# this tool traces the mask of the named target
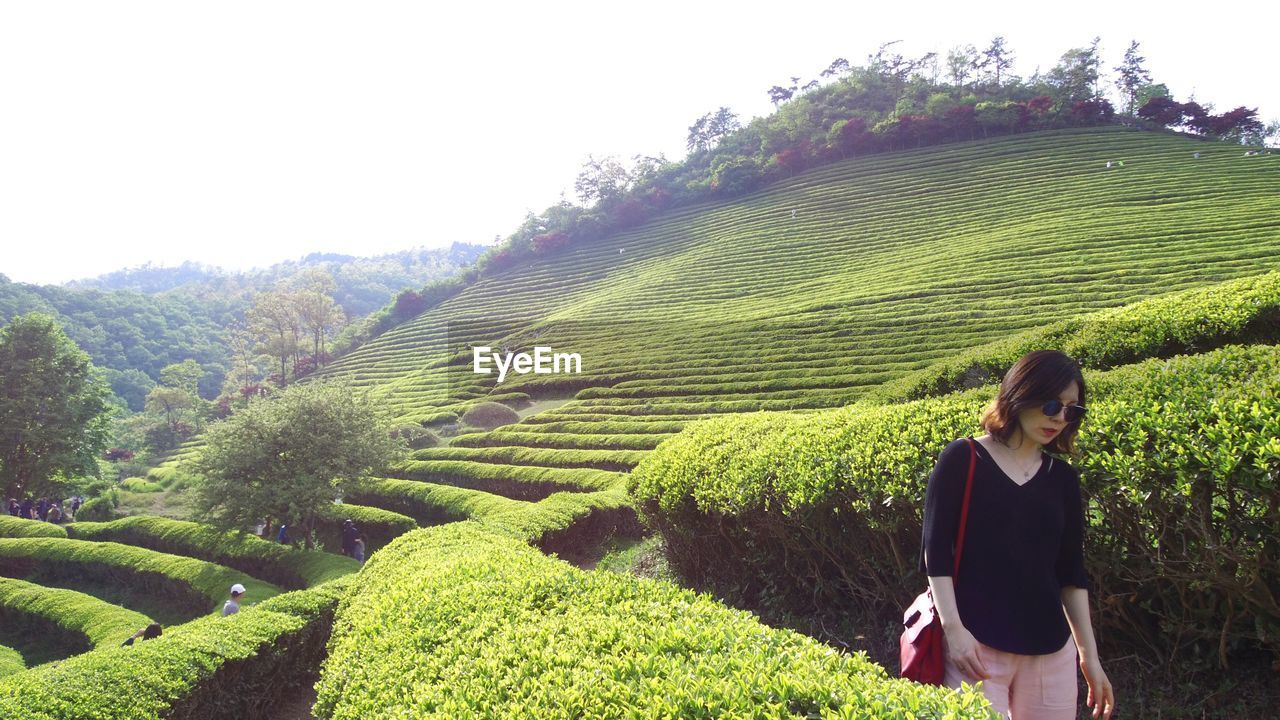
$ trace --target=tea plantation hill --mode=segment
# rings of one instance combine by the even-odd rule
[[[1110,128],[1051,132],[861,158],[814,170],[735,202],[681,210],[635,229],[487,279],[334,363],[326,372],[364,387],[402,419],[439,427],[483,399],[513,403],[577,394],[568,402],[492,432],[463,433],[444,447],[418,451],[387,480],[371,481],[349,500],[432,521],[470,516],[466,488],[512,501],[484,511],[504,512],[513,503],[537,501],[560,519],[541,546],[564,551],[564,528],[578,522],[598,532],[632,524],[622,482],[643,455],[695,419],[725,413],[777,410],[811,411],[853,403],[880,384],[1010,333],[1150,297],[1280,268],[1280,156],[1243,156],[1241,149],[1172,135]],[[485,376],[472,373],[469,344],[530,350],[534,344],[582,355],[582,375]]]
[[[364,387],[402,420],[444,429],[475,403],[495,399],[527,411],[521,422],[488,432],[465,429],[350,491],[331,521],[354,515],[381,547],[357,576],[352,562],[164,518],[134,517],[38,533],[26,521],[0,522],[0,572],[15,580],[0,593],[0,626],[27,629],[0,640],[0,718],[267,716],[271,702],[320,677],[317,717],[620,717],[641,706],[672,717],[989,717],[978,698],[891,681],[881,667],[668,585],[579,570],[545,554],[584,559],[611,533],[640,533],[634,505],[679,507],[690,492],[746,507],[761,488],[751,446],[775,448],[804,417],[817,422],[809,440],[864,415],[876,423],[908,414],[931,435],[952,432],[977,396],[943,394],[981,382],[1024,343],[1094,349],[1088,369],[1102,396],[1100,424],[1130,417],[1106,402],[1168,403],[1150,377],[1208,378],[1253,395],[1213,411],[1270,407],[1280,392],[1248,373],[1280,363],[1280,159],[1172,135],[1110,128],[1051,132],[856,159],[817,169],[734,202],[682,209],[632,230],[488,278],[336,362],[324,372]],[[112,647],[122,613],[203,612],[230,572],[248,576],[263,595],[234,618],[204,617],[167,628],[164,637],[129,648]],[[471,372],[470,344],[529,350],[536,344],[582,355],[583,375],[515,375],[501,384]],[[32,599],[34,588],[90,596],[66,620]],[[181,460],[200,452],[192,442],[149,478],[168,488],[182,486]],[[118,586],[145,581],[159,602],[144,608]],[[1153,367],[1140,361],[1234,344],[1248,344]],[[663,447],[656,446],[704,417],[723,419]],[[88,556],[111,573],[77,582]],[[1135,450],[1127,446],[1105,457],[1132,470]],[[804,491],[808,473],[769,476]],[[687,487],[723,468],[729,483]],[[892,478],[897,469],[872,467],[867,476]],[[1225,445],[1255,452],[1253,440]]]

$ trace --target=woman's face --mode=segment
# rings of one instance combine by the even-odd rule
[[[1018,422],[1024,437],[1040,445],[1048,445],[1070,424],[1065,420],[1066,406],[1079,404],[1079,384],[1073,380],[1066,388],[1061,391],[1057,398],[1064,407],[1054,416],[1045,415],[1041,408],[1042,403],[1025,409],[1019,413]]]

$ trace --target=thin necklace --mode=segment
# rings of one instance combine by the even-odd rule
[[[1025,481],[1030,479],[1034,473],[1033,469],[1027,468],[1034,468],[1041,460],[1039,453],[1035,458],[1030,465],[1025,466],[1018,461],[1012,450],[1003,440],[999,443],[1008,450],[1011,459],[1015,465],[1022,472],[1023,480]]]

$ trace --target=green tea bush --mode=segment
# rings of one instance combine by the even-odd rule
[[[25,670],[26,666],[22,655],[15,650],[6,646],[0,645],[0,678]]]
[[[394,478],[363,478],[346,486],[344,499],[357,504],[382,508],[411,517],[421,526],[429,526],[473,518],[480,518],[526,508],[528,503],[474,489]]]
[[[119,492],[113,488],[102,495],[86,500],[75,514],[75,520],[98,521],[108,521],[116,519],[117,515],[116,509],[119,505]]]
[[[893,679],[864,656],[845,654],[794,633],[763,626],[751,615],[674,586],[611,573],[587,573],[545,556],[516,539],[497,536],[468,522],[414,532],[380,552],[361,575],[363,588],[339,612],[313,711],[319,718],[348,720],[378,717],[669,718],[917,717],[992,718],[990,707],[972,688],[957,692]]]
[[[191,557],[235,569],[287,589],[299,589],[320,584],[358,570],[358,562],[337,554],[295,549],[245,533],[221,530],[204,524],[151,516],[134,516],[106,523],[79,522],[68,526],[68,533],[75,539],[114,542],[141,547],[160,552]]]
[[[350,504],[331,504],[325,506],[316,521],[316,532],[323,546],[336,551],[341,548],[342,522],[346,519],[350,519],[357,525],[361,536],[365,539],[366,553],[371,553],[400,535],[417,528],[417,523],[410,517],[394,512],[377,508]]]
[[[1097,592],[1099,636],[1174,655],[1184,643],[1219,652],[1224,663],[1230,651],[1259,643],[1280,653],[1280,608],[1274,603],[1274,588],[1280,587],[1280,551],[1275,530],[1280,520],[1280,347],[1254,345],[1088,373],[1091,394],[1077,459],[1088,504],[1086,559]],[[700,422],[658,449],[631,475],[629,487],[645,519],[664,535],[677,568],[697,583],[707,583],[748,602],[849,608],[873,618],[890,616],[917,592],[922,580],[916,572],[925,484],[939,451],[952,439],[981,432],[976,420],[994,392],[993,387],[895,405],[863,405],[809,416],[761,415]]]
[[[1280,272],[1273,272],[1159,297],[1038,328],[958,354],[942,362],[887,383],[873,393],[871,399],[885,403],[931,396],[999,381],[1016,360],[1029,351],[1048,348],[1060,349],[1088,368],[1103,369],[1150,358],[1197,352],[1230,344],[1280,342]]]
[[[623,472],[631,470],[647,453],[642,451],[550,449],[527,448],[508,446],[468,447],[450,446],[425,450],[412,454],[414,460],[465,460],[498,464],[569,468],[590,468]]]
[[[67,532],[63,526],[36,520],[24,519],[5,514],[0,516],[0,537],[18,538],[23,537],[67,537]]]
[[[22,578],[39,572],[39,577],[63,577],[73,580],[91,579],[111,584],[128,583],[132,588],[145,590],[156,597],[165,599],[192,617],[214,610],[226,598],[229,587],[235,583],[252,583],[255,598],[266,598],[281,592],[278,587],[248,578],[242,572],[204,561],[116,543],[54,538],[0,539],[0,575]]]
[[[105,647],[53,664],[46,665],[0,679],[0,718],[30,720],[212,720],[269,716],[272,706],[301,685],[308,683],[318,668],[331,629],[334,609],[351,586],[345,578],[312,589],[284,594],[245,608],[231,617],[211,616],[165,630],[163,636],[127,647]]]
[[[151,493],[164,491],[164,488],[158,483],[154,482],[150,482],[143,478],[137,477],[130,477],[122,480],[119,484],[122,489],[130,492],[141,493]]]
[[[590,491],[604,489],[622,482],[626,478],[623,473],[585,468],[559,468],[443,460],[406,461],[395,468],[405,477],[416,480],[449,484],[481,490],[520,500],[540,499],[552,493],[567,489]]]
[[[407,424],[394,426],[391,433],[393,437],[404,440],[409,448],[415,450],[436,447],[440,442],[440,438],[436,433],[417,424]]]
[[[517,412],[508,406],[495,402],[483,402],[472,406],[462,415],[461,422],[467,425],[491,430],[498,427],[518,422],[520,417]]]
[[[9,629],[15,626],[27,625],[38,631],[50,630],[56,635],[73,638],[69,645],[81,645],[81,651],[100,646],[119,644],[152,621],[147,616],[106,602],[86,594],[70,590],[47,587],[0,576],[0,619]]]

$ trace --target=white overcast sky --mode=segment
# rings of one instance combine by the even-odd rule
[[[1191,94],[1221,111],[1246,103],[1267,120],[1280,117],[1280,85],[1273,76],[1277,4],[1240,4],[1192,12],[1170,3],[1007,3],[701,2],[694,1],[469,3],[231,0],[219,2],[0,0],[0,271],[14,281],[53,283],[148,263],[171,266],[187,259],[241,270],[319,251],[367,255],[458,241],[485,243],[510,233],[530,209],[536,213],[566,194],[588,153],[629,158],[639,152],[681,158],[688,125],[707,111],[726,104],[745,119],[771,111],[766,89],[795,75],[807,82],[838,56],[860,65],[880,43],[896,39],[910,56],[1005,35],[1022,76],[1051,67],[1062,52],[1101,36],[1106,69],[1116,66],[1130,39],[1139,39],[1150,70],[1182,100]]]

